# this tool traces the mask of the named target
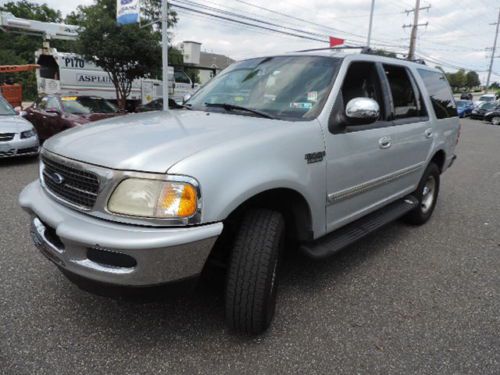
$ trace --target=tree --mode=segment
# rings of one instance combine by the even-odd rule
[[[116,20],[116,0],[97,0],[95,4],[87,7],[80,7],[79,11],[82,15],[79,21],[82,27],[77,44],[77,51],[87,60],[92,61],[108,73],[110,79],[115,87],[118,105],[121,109],[125,109],[126,100],[130,93],[132,86],[132,82],[136,79],[149,76],[158,71],[161,64],[160,34],[154,30],[153,25],[141,28],[138,24],[128,25],[117,25]]]
[[[480,86],[480,80],[478,74],[474,71],[468,71],[466,75],[466,87],[468,87],[470,89]]]

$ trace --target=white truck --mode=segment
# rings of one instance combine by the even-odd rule
[[[53,48],[38,50],[35,54],[36,62],[40,67],[36,72],[38,94],[84,95],[99,96],[109,100],[116,100],[116,93],[115,88],[108,74],[94,63],[86,60],[77,54],[60,52]],[[162,80],[143,78],[134,81],[128,101],[134,106],[140,104],[146,104],[162,96]],[[186,94],[191,94],[197,89],[197,85],[193,84],[190,78],[182,71],[174,71],[174,67],[169,67],[169,94],[176,102],[181,102]]]

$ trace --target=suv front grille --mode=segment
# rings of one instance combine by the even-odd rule
[[[10,141],[14,138],[15,134],[16,133],[0,133],[0,142],[3,142]]]
[[[99,181],[96,175],[90,172],[74,168],[70,166],[51,160],[44,156],[42,159],[44,164],[43,173],[43,180],[47,189],[64,200],[85,209],[91,209],[95,204],[99,190]]]

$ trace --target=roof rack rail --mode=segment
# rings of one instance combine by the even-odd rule
[[[367,53],[372,50],[371,49],[371,48],[364,46],[352,46],[346,45],[346,46],[326,47],[310,49],[295,51],[298,52],[308,52],[326,50],[334,50],[353,49],[360,49],[362,54],[363,53]]]
[[[327,50],[340,50],[347,49],[351,50],[355,49],[359,49],[361,54],[377,54],[377,50],[375,50],[369,47],[365,46],[353,46],[345,45],[347,46],[326,47],[296,51],[297,52],[309,52]],[[404,57],[398,57],[396,53],[396,56],[394,57],[387,56],[387,57],[402,60],[409,61],[420,64],[425,65],[426,65],[426,63],[424,59],[418,59],[408,60]]]

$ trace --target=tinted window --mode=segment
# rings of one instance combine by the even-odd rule
[[[75,114],[105,113],[113,113],[117,112],[117,108],[113,104],[102,98],[96,97],[62,97],[62,102],[64,107],[64,111],[68,113]]]
[[[58,100],[54,97],[49,97],[47,103],[46,111],[61,111],[60,105]]]
[[[440,119],[457,116],[457,113],[455,104],[448,81],[443,73],[430,71],[422,69],[418,69],[419,74],[423,80],[432,102],[433,108],[437,118]]]
[[[384,65],[384,69],[390,88],[392,96],[394,108],[394,119],[398,119],[422,116],[425,116],[425,111],[421,102],[421,96],[413,82],[409,72],[405,67],[389,65]]]
[[[191,82],[189,78],[184,72],[180,71],[175,71],[174,75],[176,84],[177,83],[182,83],[191,84]]]
[[[350,100],[360,97],[370,98],[378,102],[380,109],[382,118],[384,118],[384,106],[382,98],[382,93],[379,78],[375,64],[370,62],[355,62],[350,65],[342,86],[342,96],[345,107]]]

